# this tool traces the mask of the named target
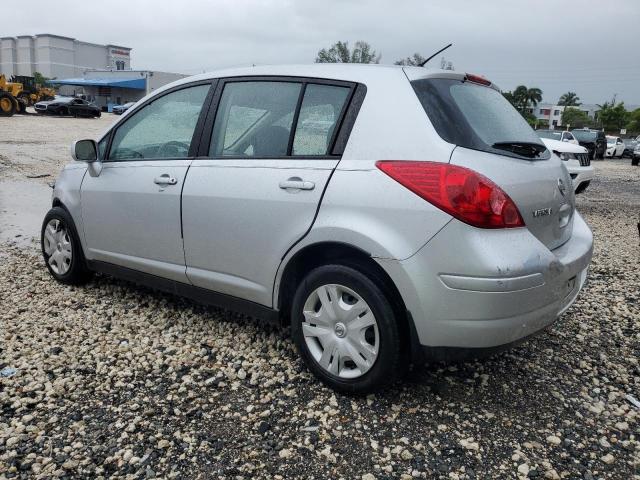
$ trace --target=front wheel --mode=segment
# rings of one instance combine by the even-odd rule
[[[62,283],[79,285],[86,282],[91,276],[86,264],[82,249],[73,220],[68,212],[60,207],[54,207],[47,213],[43,222],[41,233],[41,245],[43,257],[47,268],[52,276],[58,281]]]
[[[326,265],[315,269],[308,274],[298,288],[293,300],[291,316],[293,338],[306,365],[318,378],[331,388],[344,393],[363,394],[379,390],[393,383],[400,372],[402,359],[398,321],[389,300],[376,283],[359,271],[343,265]]]

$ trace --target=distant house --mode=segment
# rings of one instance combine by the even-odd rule
[[[543,121],[548,124],[550,128],[563,127],[562,120],[562,114],[567,107],[555,104],[547,103],[539,103],[531,112],[538,120]],[[595,119],[597,112],[601,109],[595,104],[583,104],[579,106],[569,107],[570,108],[575,108],[584,112],[591,118]]]

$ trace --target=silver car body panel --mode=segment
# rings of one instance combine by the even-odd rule
[[[341,159],[204,159],[103,163],[102,170],[79,164],[64,168],[53,195],[64,203],[75,219],[87,259],[99,260],[225,293],[268,306],[277,306],[282,273],[289,260],[307,246],[336,241],[365,251],[386,271],[399,290],[415,324],[420,343],[427,346],[488,347],[514,341],[549,325],[571,304],[583,284],[592,251],[592,234],[575,209],[572,191],[561,198],[557,180],[571,182],[560,160],[528,161],[456,147],[439,137],[411,86],[410,80],[425,78],[462,78],[464,74],[419,68],[321,64],[233,69],[186,78],[153,92],[123,114],[116,126],[145,105],[146,100],[177,86],[205,80],[239,76],[292,76],[360,82],[368,89]],[[476,170],[494,181],[514,199],[525,221],[526,228],[487,230],[465,225],[414,194],[375,168],[377,160],[405,160],[450,162]],[[280,182],[296,177],[315,183],[314,190],[294,192],[279,188]],[[180,180],[177,185],[162,189],[153,183],[154,177],[168,172]],[[549,207],[554,214],[536,218],[532,212]]]
[[[102,261],[187,283],[185,268],[180,216],[181,190],[191,160],[149,160],[142,161],[104,162],[99,176],[86,175],[82,183],[81,202],[86,247],[85,254],[87,259]],[[153,180],[163,175],[167,175],[176,179],[176,185],[158,185]]]
[[[556,250],[549,250],[526,228],[494,230],[480,230],[454,219],[412,257],[403,261],[377,259],[399,289],[407,308],[412,314],[420,343],[424,345],[473,348],[492,347],[517,341],[551,324],[573,303],[586,278],[586,271],[592,255],[592,233],[577,211],[572,226],[573,233],[570,240]]]
[[[312,223],[323,191],[332,171],[338,163],[338,159],[297,160],[287,159],[196,159],[192,165],[183,192],[183,218],[184,242],[188,278],[194,285],[239,297],[268,306],[272,305],[273,283],[279,264],[289,248],[305,235]],[[313,188],[308,190],[280,188],[280,183],[293,179],[313,183]]]

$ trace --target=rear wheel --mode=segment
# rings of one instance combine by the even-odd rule
[[[379,287],[368,277],[359,271],[343,265],[326,265],[315,269],[308,274],[298,288],[293,300],[291,316],[293,338],[306,365],[318,378],[333,389],[346,393],[364,394],[384,388],[394,382],[401,371],[402,360],[398,322],[390,301]]]
[[[16,111],[16,103],[13,98],[9,93],[0,91],[0,116],[12,116]]]
[[[59,282],[69,284],[83,284],[92,276],[87,268],[86,263],[74,223],[69,213],[61,207],[53,207],[47,214],[43,222],[41,233],[41,247],[46,266],[52,276]]]

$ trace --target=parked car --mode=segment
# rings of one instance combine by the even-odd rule
[[[598,130],[582,129],[575,129],[571,131],[581,146],[585,147],[589,151],[592,160],[597,159],[603,159],[605,155],[606,145],[606,138],[604,132]]]
[[[101,111],[99,107],[81,98],[67,97],[59,97],[51,101],[45,101],[36,103],[34,107],[36,112],[40,114],[47,114],[64,116],[87,117],[101,117]]]
[[[608,157],[614,158],[618,157],[622,157],[625,147],[624,143],[620,137],[610,136],[606,136],[607,143],[607,147],[605,156]]]
[[[54,186],[52,208],[44,218],[41,240],[44,261],[52,277],[63,283],[81,284],[96,270],[291,326],[293,338],[308,368],[326,384],[341,392],[369,392],[391,384],[410,362],[420,364],[428,358],[445,359],[476,357],[517,343],[554,323],[575,300],[584,283],[592,254],[592,232],[576,209],[570,177],[563,162],[545,147],[531,128],[487,78],[463,73],[407,67],[320,64],[243,68],[190,77],[156,90],[110,128],[99,140],[79,140],[71,147],[75,163],[65,167]],[[314,119],[312,128],[303,127],[309,117]]]
[[[541,137],[542,142],[546,145],[546,147],[564,161],[573,183],[573,187],[576,194],[584,192],[594,177],[594,169],[591,165],[589,154],[586,148],[566,142],[559,141]]]
[[[634,139],[629,138],[627,139],[623,139],[624,146],[624,150],[622,156],[624,158],[633,158],[633,154],[635,149],[638,144],[638,141]]]
[[[567,142],[572,144],[579,145],[578,141],[571,132],[564,130],[548,130],[540,129],[535,131],[540,138],[545,138],[557,141]]]
[[[634,166],[638,166],[638,165],[640,161],[640,142],[638,142],[633,152],[631,163]]]
[[[128,102],[122,105],[116,105],[112,108],[112,112],[113,114],[120,115],[133,106],[137,102]]]

